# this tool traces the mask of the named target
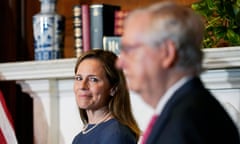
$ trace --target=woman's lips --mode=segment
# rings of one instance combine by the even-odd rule
[[[82,98],[87,98],[92,96],[85,94],[79,94],[81,95],[77,95]]]

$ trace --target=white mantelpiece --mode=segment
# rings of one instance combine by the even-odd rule
[[[13,80],[21,85],[23,91],[28,93],[34,99],[34,136],[35,144],[67,144],[71,143],[73,136],[79,132],[82,126],[79,116],[73,92],[73,83],[74,69],[76,58],[67,59],[44,61],[31,61],[11,63],[4,63],[0,64],[0,81]],[[207,69],[201,76],[205,84],[215,95],[224,106],[229,110],[235,121],[240,122],[240,118],[231,111],[231,107],[240,111],[240,48],[236,47],[230,47],[232,48],[204,49],[205,54],[204,67]],[[131,93],[131,97],[134,113],[141,129],[144,129],[150,116],[152,113],[152,109],[147,106],[136,94]],[[143,117],[141,115],[143,111],[147,115]]]

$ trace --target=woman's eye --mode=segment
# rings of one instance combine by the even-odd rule
[[[94,77],[90,77],[89,80],[89,81],[94,82],[98,82],[99,80],[98,79]]]
[[[75,80],[80,81],[82,80],[82,77],[80,76],[75,76]]]

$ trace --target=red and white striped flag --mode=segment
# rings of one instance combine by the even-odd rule
[[[13,126],[13,121],[11,116],[9,112],[2,93],[0,90],[0,144],[17,144],[17,141],[15,133]]]

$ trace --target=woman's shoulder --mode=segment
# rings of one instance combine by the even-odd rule
[[[117,120],[113,118],[114,119],[110,119],[110,120],[105,122],[103,126],[104,126],[106,130],[110,130],[114,132],[120,132],[131,131],[128,127],[122,124]]]
[[[122,124],[117,120],[116,119],[112,119],[104,123],[105,125],[103,129],[104,133],[105,140],[109,142],[110,139],[116,142],[128,144],[133,144],[137,143],[136,137],[135,136],[133,132],[126,126]]]

